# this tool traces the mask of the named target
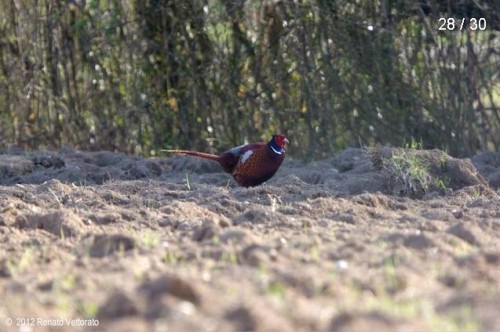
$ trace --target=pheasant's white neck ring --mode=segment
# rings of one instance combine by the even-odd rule
[[[272,145],[270,145],[270,146],[274,153],[279,154],[279,155],[283,154],[284,150],[283,152],[283,149],[278,150]]]

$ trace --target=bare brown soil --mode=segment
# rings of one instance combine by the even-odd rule
[[[25,331],[405,331],[492,331],[500,325],[500,154],[484,153],[470,161],[453,159],[438,151],[419,152],[425,166],[427,186],[412,178],[398,175],[397,165],[391,168],[386,161],[396,154],[406,159],[405,152],[384,148],[368,154],[358,149],[349,149],[332,158],[306,164],[289,158],[269,183],[253,188],[241,188],[215,164],[189,157],[143,159],[110,152],[42,152],[4,151],[0,158],[0,331],[20,331],[19,323],[31,324]],[[39,319],[97,319],[99,327],[41,326]]]

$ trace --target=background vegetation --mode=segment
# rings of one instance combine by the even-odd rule
[[[422,142],[423,146],[443,148],[456,156],[471,155],[480,150],[500,150],[499,23],[499,1],[393,0],[309,0],[287,1],[255,0],[128,0],[0,0],[0,145],[6,147],[15,145],[30,148],[57,148],[68,146],[84,149],[106,149],[149,155],[159,148],[178,147],[217,151],[242,142],[267,138],[271,132],[286,132],[293,141],[289,151],[295,156],[320,157],[347,146],[386,144],[398,146],[413,139]],[[467,23],[462,30],[440,31],[439,17],[460,19],[484,18],[487,25],[485,31],[473,30]]]

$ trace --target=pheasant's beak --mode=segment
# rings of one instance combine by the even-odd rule
[[[289,144],[289,140],[286,138],[284,138],[284,142],[287,144]]]

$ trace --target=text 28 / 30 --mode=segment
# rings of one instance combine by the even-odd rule
[[[465,29],[469,29],[473,31],[479,30],[482,31],[486,30],[487,23],[485,18],[472,18],[468,19],[464,18],[460,19],[450,18],[439,18],[438,22],[440,31],[452,31],[458,29],[461,31]]]

